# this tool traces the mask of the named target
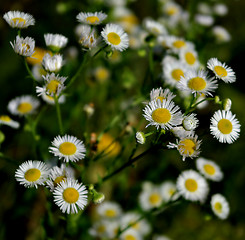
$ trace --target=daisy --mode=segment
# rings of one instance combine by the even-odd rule
[[[214,21],[214,19],[211,15],[201,14],[196,14],[194,18],[196,22],[197,23],[205,27],[209,27],[209,26],[213,25]]]
[[[67,78],[65,77],[59,77],[59,75],[55,75],[53,72],[52,74],[48,74],[45,76],[43,76],[44,82],[45,80],[45,85],[42,87],[37,86],[36,88],[36,92],[38,95],[39,96],[45,94],[53,97],[55,96],[59,96],[59,95],[64,89],[65,88],[64,83]]]
[[[42,99],[47,103],[53,105],[55,104],[55,101],[54,97],[51,96],[44,93],[44,94],[41,95]],[[66,98],[65,95],[61,95],[58,100],[58,102],[59,104],[63,104],[64,103]]]
[[[209,78],[208,76],[208,72],[204,70],[197,70],[199,71],[193,70],[189,70],[191,71],[186,72],[183,78],[182,76],[181,79],[178,83],[177,88],[184,91],[188,91],[195,95],[199,94],[212,95],[210,92],[216,91],[214,90],[217,89],[218,85],[216,83],[218,82],[212,78]]]
[[[105,42],[109,45],[110,45],[113,50],[117,50],[122,51],[129,47],[129,39],[127,33],[125,33],[122,27],[118,25],[114,24],[107,24],[101,33],[102,36]]]
[[[176,185],[179,192],[185,199],[192,201],[197,201],[204,202],[208,194],[209,189],[208,186],[207,181],[200,174],[193,170],[186,170],[181,173],[177,180],[177,181]]]
[[[230,211],[229,204],[224,196],[220,194],[214,194],[211,199],[211,207],[215,215],[219,217],[219,218],[223,220],[227,218],[229,214]]]
[[[181,51],[180,51],[179,55],[181,62],[182,62],[188,66],[188,67],[197,69],[198,67],[199,69],[200,64],[198,60],[198,55],[196,51],[194,49],[190,48],[186,48]]]
[[[11,114],[16,115],[23,116],[32,114],[36,111],[40,104],[40,102],[35,97],[28,95],[22,95],[24,96],[17,97],[9,102],[7,107]]]
[[[103,203],[97,206],[96,211],[99,215],[99,216],[104,218],[108,220],[110,220],[109,219],[114,221],[115,219],[120,217],[122,213],[122,211],[121,207],[118,203],[109,201],[104,201]]]
[[[97,12],[93,13],[89,12],[85,13],[82,12],[78,14],[76,18],[77,18],[78,21],[85,24],[96,25],[100,24],[103,20],[107,18],[107,14],[106,14],[102,12]]]
[[[228,13],[228,9],[227,5],[226,5],[222,3],[218,3],[214,5],[213,9],[215,14],[219,16],[224,16]]]
[[[45,43],[47,47],[48,47],[52,50],[56,52],[60,50],[60,49],[65,47],[67,44],[68,40],[69,39],[64,36],[60,34],[53,34],[47,33],[49,34],[44,34]]]
[[[236,77],[234,71],[224,63],[222,63],[216,58],[212,58],[208,60],[207,64],[207,68],[208,68],[213,71],[216,77],[217,78],[222,80],[226,83],[232,83],[236,81]]]
[[[73,136],[67,135],[63,136],[56,136],[52,142],[53,147],[49,147],[49,152],[53,153],[56,157],[57,155],[59,159],[63,159],[63,161],[68,162],[70,161],[75,162],[80,160],[84,158],[86,150],[84,145],[82,141]]]
[[[150,95],[150,101],[154,101],[153,100],[157,101],[159,99],[162,103],[163,99],[164,99],[172,101],[171,100],[177,95],[175,95],[167,88],[163,90],[160,86],[160,88],[154,89],[151,90]]]
[[[225,42],[229,42],[231,40],[231,36],[230,34],[224,27],[220,26],[215,26],[212,28],[212,32],[215,37],[217,41],[217,42],[221,43]]]
[[[198,158],[196,162],[196,166],[199,171],[200,172],[208,179],[215,181],[221,181],[223,178],[223,174],[219,166],[214,162],[210,160],[205,159],[200,157],[201,158]]]
[[[232,143],[239,137],[240,127],[239,121],[235,118],[235,114],[234,116],[231,111],[219,110],[217,111],[216,111],[211,119],[211,127],[210,125],[211,134],[219,140],[219,142],[223,143],[227,143],[231,144]]]
[[[191,42],[189,42],[182,38],[174,36],[168,36],[166,39],[166,44],[174,53],[178,53],[182,50],[186,48],[190,49],[189,48],[193,49],[194,47],[193,43]]]
[[[42,76],[45,76],[47,73],[43,68],[41,64],[36,64],[34,65],[33,65],[32,69],[32,73],[35,79],[40,82],[44,79],[43,78]]]
[[[129,228],[120,235],[119,240],[143,240],[143,239],[139,232],[131,228]]]
[[[100,39],[97,35],[97,33],[95,29],[88,25],[81,25],[80,28],[79,40],[79,44],[81,44],[83,46],[84,50],[92,49],[92,48],[96,47]]]
[[[20,124],[16,121],[12,120],[8,115],[0,115],[0,126],[2,125],[6,125],[16,129],[19,128]]]
[[[176,186],[176,184],[171,181],[166,181],[162,183],[160,187],[161,191],[161,195],[162,197],[165,202],[169,202],[171,200],[176,200],[178,197]]]
[[[151,125],[155,126],[158,129],[160,127],[165,130],[168,130],[177,125],[181,124],[182,118],[182,114],[180,111],[178,106],[175,106],[174,102],[164,99],[162,101],[159,99],[156,101],[151,101],[143,110],[145,119],[150,122],[146,127],[150,126]]]
[[[87,191],[85,186],[81,183],[78,183],[78,181],[74,179],[69,178],[65,181],[61,181],[56,188],[55,188],[53,193],[54,197],[54,201],[60,208],[63,213],[72,214],[76,213],[81,209],[83,210],[87,204],[88,195],[88,191]]]
[[[31,57],[34,53],[35,44],[35,40],[33,38],[29,37],[24,38],[20,37],[17,34],[16,39],[13,43],[11,41],[10,43],[15,52],[20,55],[26,57]]]
[[[168,1],[170,2],[166,2],[163,6],[163,13],[167,15],[168,17],[173,18],[178,18],[181,13],[181,9],[182,10],[180,6],[181,5],[179,5],[176,3],[172,1]]]
[[[18,11],[10,11],[6,13],[5,13],[3,17],[8,24],[13,28],[26,28],[31,25],[33,25],[35,24],[35,20],[31,14],[30,16],[30,14]]]
[[[39,184],[40,185],[44,185],[49,173],[49,170],[47,166],[44,162],[28,160],[20,165],[18,169],[16,170],[15,175],[16,180],[22,185],[23,185],[26,187],[33,187],[37,188]]]
[[[137,132],[135,138],[136,136],[136,139],[137,143],[142,144],[144,144],[146,140],[145,136],[143,132]]]
[[[145,19],[144,24],[145,27],[148,32],[152,34],[157,36],[159,35],[163,35],[167,34],[167,31],[164,26],[160,23],[151,19]]]
[[[58,72],[61,68],[63,65],[63,58],[61,54],[56,54],[52,56],[48,53],[47,52],[43,58],[42,63],[42,65],[46,71],[51,72]]]
[[[197,114],[192,113],[192,114],[185,116],[184,117],[182,122],[184,129],[188,131],[195,130],[198,126],[199,121],[196,117]]]
[[[201,142],[200,140],[197,140],[198,136],[193,133],[195,132],[191,132],[187,135],[185,135],[181,136],[179,140],[177,140],[176,144],[172,143],[170,143],[168,144],[168,148],[177,148],[177,149],[182,157],[183,161],[185,161],[185,158],[188,157],[192,158],[196,157],[200,154],[200,150],[199,150]]]

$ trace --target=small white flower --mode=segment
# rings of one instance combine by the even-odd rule
[[[49,34],[44,34],[45,43],[47,47],[51,48],[53,50],[58,51],[62,48],[64,48],[67,44],[68,40],[69,39],[64,36],[60,34],[55,34],[47,33]]]
[[[214,21],[214,18],[210,15],[200,14],[196,14],[195,17],[195,21],[199,24],[203,26],[208,27],[212,25],[213,25]]]
[[[100,39],[97,35],[97,33],[95,29],[88,25],[81,25],[80,28],[79,33],[80,31],[79,38],[79,44],[81,44],[83,46],[84,50],[92,49],[92,48],[96,47]]]
[[[31,57],[34,53],[35,44],[35,40],[33,38],[29,37],[24,38],[20,37],[17,34],[15,42],[14,43],[10,42],[11,45],[15,52],[20,55],[26,57]]]
[[[231,40],[231,36],[230,34],[224,27],[220,26],[215,26],[212,28],[212,32],[215,37],[217,41],[217,42],[221,43],[225,42],[229,42]]]
[[[153,100],[157,101],[159,99],[162,103],[163,99],[164,99],[172,101],[171,100],[177,95],[175,95],[167,88],[164,89],[164,90],[160,87],[161,88],[153,89],[151,90],[150,95],[150,101],[154,101]]]
[[[195,130],[198,125],[199,121],[196,117],[197,114],[191,113],[193,114],[187,115],[189,116],[184,116],[182,123],[185,130],[189,131],[194,130]]]
[[[30,16],[30,14],[18,11],[10,11],[6,13],[5,13],[3,17],[9,25],[13,28],[26,28],[31,25],[33,25],[35,24],[35,20],[31,14]]]
[[[55,101],[54,97],[51,96],[44,93],[42,94],[41,95],[42,99],[47,103],[53,105],[55,105]],[[66,99],[65,95],[61,95],[58,100],[59,105],[60,104],[63,104],[64,103]]]
[[[38,161],[34,161],[28,160],[20,165],[18,169],[16,170],[15,175],[16,180],[26,187],[33,187],[37,188],[39,184],[40,185],[44,185],[49,173],[49,170],[47,166],[44,162]]]
[[[103,20],[107,18],[107,14],[106,14],[102,12],[97,12],[93,13],[89,12],[85,13],[82,12],[78,14],[76,18],[77,18],[78,21],[85,24],[96,25],[100,24]]]
[[[120,217],[122,213],[122,211],[121,207],[118,203],[109,201],[104,201],[104,202],[97,206],[96,210],[99,215],[100,216],[106,219],[114,220]]]
[[[186,48],[182,50],[181,50],[179,54],[180,60],[185,64],[190,68],[192,68],[196,69],[200,67],[200,64],[198,60],[198,55],[196,51],[194,49],[190,48]]]
[[[180,6],[181,5],[179,5],[173,1],[170,1],[166,2],[163,6],[163,13],[167,15],[168,17],[173,18],[179,18],[179,16],[182,12],[182,10]]]
[[[43,78],[42,76],[45,76],[47,73],[43,68],[41,64],[34,64],[32,68],[32,73],[35,79],[40,82],[44,79]]]
[[[49,72],[58,72],[61,68],[63,65],[63,58],[61,54],[56,54],[52,56],[48,53],[47,52],[43,58],[42,63],[42,64],[45,70]]]
[[[128,229],[120,235],[119,240],[143,240],[143,239],[139,232],[131,228]]]
[[[146,140],[145,136],[143,132],[137,132],[136,135],[136,139],[139,144],[144,144]]]
[[[13,120],[7,115],[0,115],[0,126],[2,125],[6,125],[16,129],[19,128],[20,125],[19,122]]]
[[[229,204],[224,196],[220,194],[214,194],[211,199],[211,207],[215,215],[219,217],[219,218],[223,220],[227,218],[229,214],[230,211]]]
[[[171,181],[167,181],[163,182],[160,186],[161,192],[162,197],[165,202],[169,202],[171,200],[175,200],[177,199],[179,194],[177,192],[176,184]]]
[[[218,3],[214,5],[213,10],[216,15],[220,16],[224,16],[228,13],[228,9],[227,5],[226,5],[222,3]]]
[[[154,35],[158,36],[159,35],[163,35],[167,34],[167,31],[164,26],[160,23],[151,19],[145,19],[144,24],[145,27],[147,31]]]
[[[170,48],[174,53],[178,53],[184,49],[186,48],[190,49],[194,49],[194,44],[191,42],[189,42],[182,38],[174,36],[167,36],[166,39],[166,46]]]
[[[222,143],[227,143],[231,144],[232,143],[239,137],[240,127],[239,121],[235,118],[235,114],[234,116],[231,111],[219,110],[217,111],[216,111],[211,119],[211,127],[210,125],[211,134],[216,138]]]

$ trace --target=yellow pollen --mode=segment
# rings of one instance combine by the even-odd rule
[[[162,103],[165,98],[161,96],[157,97],[156,100],[157,102],[158,98]]]
[[[69,187],[71,188],[66,188],[63,192],[63,197],[66,202],[71,203],[69,204],[75,203],[77,202],[79,198],[79,194],[77,190],[75,188]]]
[[[60,152],[65,155],[71,155],[75,154],[75,153],[77,149],[75,145],[76,144],[74,144],[70,142],[65,142],[61,144],[60,143],[59,150]]]
[[[187,190],[191,192],[195,192],[198,188],[198,184],[197,184],[196,180],[192,179],[187,179],[185,182],[185,186]]]
[[[92,24],[97,23],[95,22],[99,22],[99,18],[96,16],[90,16],[86,18],[86,21]]]
[[[136,238],[134,236],[130,235],[126,235],[124,239],[127,240],[136,240]]]
[[[196,146],[196,145],[193,140],[189,139],[183,139],[185,140],[181,140],[178,147],[182,153],[182,154],[186,154],[190,156],[194,153]]]
[[[104,225],[102,225],[98,227],[97,230],[98,233],[104,233],[106,229]]]
[[[214,205],[214,209],[219,213],[223,212],[222,211],[222,204],[220,202],[216,202]]]
[[[181,76],[184,76],[184,72],[180,69],[174,69],[171,74],[173,78],[177,81],[179,81],[181,78]]]
[[[32,109],[32,105],[28,102],[23,102],[19,104],[17,108],[18,111],[23,114],[30,112]]]
[[[56,94],[59,86],[60,84],[61,83],[57,80],[52,80],[47,84],[46,89],[49,93],[50,94]]]
[[[177,9],[173,7],[169,7],[166,12],[167,12],[167,14],[171,16],[175,14],[176,14],[177,10]]]
[[[171,119],[171,114],[168,109],[163,108],[159,108],[155,110],[154,110],[152,114],[152,119],[156,122],[161,124],[164,123],[168,123]]]
[[[11,120],[11,118],[10,117],[6,115],[2,115],[1,117],[0,115],[0,120],[6,122],[10,122]]]
[[[160,202],[161,198],[159,194],[158,193],[154,193],[150,195],[149,200],[152,205],[154,205]]]
[[[60,176],[58,177],[54,180],[54,185],[56,186],[61,182],[67,178],[64,176]]]
[[[187,44],[182,40],[176,40],[173,44],[173,46],[177,48],[181,48],[185,46]]]
[[[205,164],[204,167],[205,172],[210,175],[214,175],[216,171],[215,172],[215,168],[211,165],[209,164]]]
[[[214,70],[219,77],[226,77],[227,76],[227,72],[225,68],[221,66],[216,66],[215,65]]]
[[[227,119],[221,119],[218,123],[218,128],[220,132],[224,134],[228,134],[232,132],[233,127],[231,122]]]
[[[117,33],[111,32],[107,35],[108,40],[111,44],[116,45],[120,44],[121,40],[119,35]]]
[[[201,90],[205,89],[206,85],[206,81],[203,78],[199,77],[195,77],[191,79],[190,79],[188,83],[188,87],[193,90],[197,91],[201,91]]]
[[[20,18],[16,17],[18,18],[14,18],[11,20],[15,23],[13,24],[19,23],[23,23],[24,26],[26,24],[26,20],[22,18]]]
[[[116,215],[116,211],[113,209],[107,209],[105,212],[105,216],[110,217],[115,217]]]
[[[196,59],[193,53],[189,52],[188,51],[185,55],[185,59],[186,61],[189,65],[193,65],[195,63]]]
[[[33,168],[31,169],[30,169],[26,171],[24,176],[26,180],[30,182],[34,182],[38,180],[39,179],[41,175],[41,171],[39,169]]]

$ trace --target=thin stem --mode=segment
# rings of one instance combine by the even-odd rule
[[[98,55],[101,51],[105,49],[108,45],[105,45],[99,49],[92,57],[92,59]]]
[[[198,102],[191,107],[191,109],[195,109],[196,107],[196,106],[205,101],[211,101],[215,99],[213,98],[206,98]]]
[[[30,69],[26,60],[26,58],[24,58],[24,63],[27,71],[30,77],[31,78],[32,78],[34,82],[38,82],[37,81],[33,75]]]
[[[58,99],[56,95],[54,95],[54,97],[56,108],[57,115],[59,127],[60,134],[63,135],[63,127],[61,113],[59,104]]]

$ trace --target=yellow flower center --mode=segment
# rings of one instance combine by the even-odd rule
[[[132,235],[126,235],[125,238],[125,240],[136,240],[136,238]]]
[[[159,194],[158,193],[154,193],[152,194],[151,194],[149,198],[149,202],[153,205],[154,205],[158,204],[161,200],[161,198]]]
[[[96,16],[90,16],[86,18],[86,21],[92,24],[97,23],[95,22],[99,22],[99,18]]]
[[[175,192],[177,190],[173,189],[169,189],[169,195],[172,196]]]
[[[107,35],[108,40],[111,44],[116,45],[120,44],[121,40],[119,35],[117,33],[111,32]]]
[[[30,182],[34,182],[38,180],[39,179],[41,175],[41,171],[39,169],[33,168],[31,169],[30,169],[26,171],[24,176],[26,180]]]
[[[205,164],[204,167],[205,172],[210,175],[214,175],[216,171],[215,172],[215,168],[211,165],[209,164]]]
[[[193,65],[195,63],[196,59],[193,53],[189,52],[188,51],[185,55],[185,59],[186,61],[189,65]]]
[[[226,77],[227,76],[227,72],[225,68],[221,66],[216,66],[215,65],[214,70],[219,77]]]
[[[180,69],[174,69],[171,74],[173,78],[177,81],[179,81],[182,75],[183,76],[184,76],[184,72]]]
[[[171,16],[177,13],[177,9],[174,7],[169,7],[166,12],[167,14]]]
[[[183,40],[175,40],[177,41],[173,42],[173,46],[179,49],[180,48],[184,47],[186,44]]]
[[[26,24],[26,20],[22,18],[17,18],[19,17],[15,18],[12,18],[12,22],[13,20],[14,24],[19,23],[23,23],[24,26]]]
[[[0,115],[0,120],[6,122],[10,122],[11,120],[11,118],[10,117],[6,115],[2,115],[1,117]]]
[[[222,204],[220,202],[216,202],[214,205],[214,209],[219,213],[223,212],[222,211]]]
[[[61,182],[67,178],[64,176],[60,176],[56,177],[56,179],[54,181],[54,185],[56,186]]]
[[[61,83],[57,80],[52,80],[47,84],[46,89],[49,93],[50,94],[56,94],[59,86],[60,84]]]
[[[187,154],[191,156],[194,152],[196,147],[196,145],[194,141],[190,139],[183,139],[185,140],[181,140],[178,147],[181,151],[183,154]]]
[[[52,55],[52,53],[51,52],[41,48],[37,47],[35,47],[34,51],[35,49],[35,51],[33,55],[31,56],[33,57],[28,57],[26,58],[28,63],[33,65],[37,64],[41,64],[43,58],[46,53],[48,53]]]
[[[154,121],[161,124],[162,123],[168,123],[171,119],[171,114],[168,109],[163,108],[159,108],[155,110],[154,110],[152,114],[152,117],[153,121]]]
[[[105,212],[105,216],[110,217],[115,217],[116,215],[116,211],[113,209],[107,209]]]
[[[201,91],[201,90],[205,89],[206,85],[206,81],[203,78],[199,77],[195,77],[191,79],[190,79],[188,83],[188,87],[193,90],[197,91]]]
[[[121,150],[121,146],[118,141],[114,141],[116,140],[110,135],[105,133],[106,134],[103,134],[98,144],[97,149],[98,152],[103,152],[103,156],[104,154],[107,155],[109,157],[113,157],[117,155],[118,155]]]
[[[79,194],[77,190],[75,188],[69,187],[71,188],[66,188],[63,192],[63,198],[66,202],[71,203],[69,204],[75,203],[77,202],[79,198]]]
[[[32,109],[32,105],[28,102],[23,102],[19,104],[17,108],[18,111],[23,114],[30,112]]]
[[[218,128],[220,132],[224,134],[228,134],[232,132],[233,127],[231,122],[227,119],[221,119],[218,123]]]
[[[198,188],[198,184],[197,184],[196,180],[192,179],[187,179],[185,182],[185,186],[187,190],[191,192],[195,192]]]
[[[71,155],[75,154],[75,153],[77,149],[75,145],[76,144],[74,144],[70,142],[65,142],[61,144],[60,143],[59,150],[60,152],[65,155]]]

